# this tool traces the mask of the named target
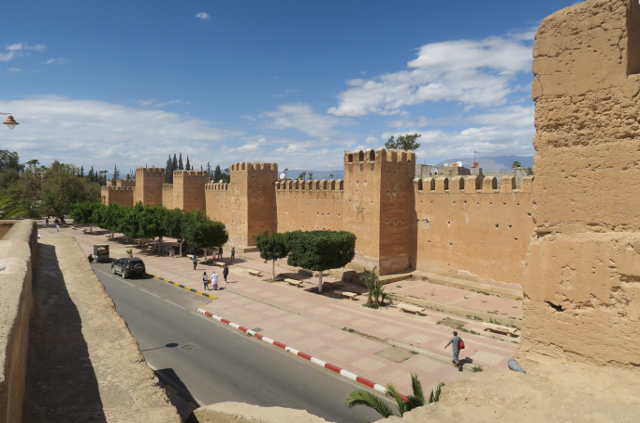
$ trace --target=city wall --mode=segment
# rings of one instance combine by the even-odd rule
[[[532,216],[532,177],[524,178],[520,186],[516,186],[516,177],[506,177],[501,178],[473,176],[459,176],[451,178],[446,177],[418,179],[414,180],[417,221],[417,270],[454,275],[471,276],[481,279],[518,282],[522,280],[530,237],[534,227]]]
[[[536,105],[535,172],[537,176],[533,189],[535,232],[529,248],[524,286],[525,298],[525,318],[523,330],[526,350],[537,353],[632,367],[640,366],[640,230],[640,148],[640,6],[637,0],[590,0],[558,12],[543,21],[537,33],[534,50],[534,79],[532,94]]]
[[[23,400],[25,395],[27,356],[29,336],[29,325],[31,312],[33,304],[32,287],[32,279],[37,239],[37,230],[34,222],[29,220],[11,222],[3,221],[0,226],[4,229],[8,229],[0,240],[0,264],[3,268],[0,272],[0,284],[2,291],[0,298],[0,423],[18,422],[22,421]]]
[[[307,231],[312,230],[343,230],[342,223],[344,192],[344,182],[340,180],[330,180],[299,181],[288,180],[276,182],[277,224],[277,232],[283,232],[301,230]]]

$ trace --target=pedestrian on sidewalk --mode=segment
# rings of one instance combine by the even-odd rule
[[[225,262],[223,270],[223,277],[226,285],[228,278],[229,272],[229,268],[227,264]]]
[[[212,287],[214,290],[218,290],[218,276],[216,272],[214,270],[211,275],[211,283]]]
[[[223,256],[223,248],[221,247],[219,247],[218,252],[218,260],[222,260]]]
[[[452,348],[452,362],[454,366],[458,367],[459,371],[462,371],[462,366],[460,362],[459,356],[462,339],[458,335],[457,331],[453,331],[453,336],[445,346],[445,350],[450,344]]]
[[[56,232],[59,232],[60,228],[59,220],[57,219],[56,218],[55,224]]]
[[[48,227],[49,225],[49,217],[47,217],[49,216],[45,217],[45,227]]]
[[[232,247],[231,252],[231,256],[230,256],[232,264],[235,260],[235,247]]]
[[[192,259],[193,266],[193,270],[195,271],[197,267],[198,261],[196,254],[193,254]]]
[[[206,292],[208,289],[209,281],[209,277],[206,272],[203,272],[202,278],[204,289]]]

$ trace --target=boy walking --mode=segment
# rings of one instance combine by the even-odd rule
[[[203,272],[202,279],[203,284],[204,288],[204,291],[207,291],[208,289],[209,282],[209,278],[206,272]]]
[[[457,331],[453,331],[453,336],[445,346],[445,350],[450,344],[452,348],[452,363],[458,367],[459,371],[462,371],[462,367],[460,364],[459,356],[461,339],[458,335]]]
[[[229,272],[229,268],[227,264],[225,263],[223,270],[223,276],[225,284],[227,283]]]
[[[193,267],[193,269],[195,272],[198,262],[197,258],[195,254],[193,254],[192,259]]]

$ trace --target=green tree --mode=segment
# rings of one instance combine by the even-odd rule
[[[393,136],[390,137],[385,144],[385,148],[390,149],[395,149],[409,151],[414,151],[418,149],[421,145],[416,140],[421,137],[421,134],[415,133],[413,134],[409,134],[401,135],[397,137]]]
[[[220,222],[215,222],[210,220],[205,216],[198,212],[190,212],[185,215],[184,228],[184,238],[190,246],[197,248],[206,248],[219,247],[226,243],[228,239],[228,235],[225,226]]]
[[[288,239],[287,243],[290,250],[287,264],[318,272],[318,292],[322,293],[323,281],[323,271],[342,267],[349,263],[354,258],[356,236],[350,232],[338,231],[316,231],[304,232],[299,231],[295,232],[291,232],[286,235]]]
[[[213,181],[217,183],[218,182],[219,182],[223,179],[223,175],[221,169],[219,165],[218,164],[215,168],[213,175]]]
[[[260,252],[261,259],[272,261],[272,280],[276,280],[275,271],[275,266],[278,259],[287,257],[289,250],[286,237],[285,235],[278,233],[268,233],[266,232],[257,236],[256,245]]]
[[[425,400],[421,384],[417,376],[413,374],[411,374],[412,394],[408,397],[402,396],[393,385],[387,385],[386,396],[393,399],[397,408],[397,415],[402,416],[406,412],[419,407],[439,401],[441,390],[444,384],[440,383],[432,389],[429,398]],[[349,408],[358,405],[364,405],[373,409],[385,418],[394,414],[392,408],[384,401],[376,395],[370,392],[361,390],[354,390],[348,396],[346,400],[346,404]]]
[[[512,163],[512,168],[514,169],[523,167],[522,166],[522,165],[520,161],[517,160]]]
[[[41,199],[42,202],[41,207],[45,214],[64,219],[64,215],[69,213],[72,204],[79,202],[97,202],[100,197],[100,187],[96,184],[87,183],[84,179],[74,174],[74,167],[55,161],[48,170],[44,173],[43,177]]]

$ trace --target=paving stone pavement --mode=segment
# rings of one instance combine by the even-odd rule
[[[465,372],[460,372],[450,364],[450,351],[443,348],[451,335],[451,328],[438,323],[449,315],[428,310],[425,316],[415,316],[390,307],[376,310],[364,307],[364,296],[356,301],[317,294],[308,290],[316,285],[314,280],[305,281],[305,288],[298,288],[283,282],[269,282],[248,274],[248,268],[263,271],[265,279],[271,275],[271,263],[264,263],[255,252],[241,255],[230,267],[229,283],[220,285],[224,288],[213,292],[218,298],[202,308],[246,327],[259,330],[262,334],[384,385],[391,383],[403,392],[410,392],[410,373],[418,374],[425,387],[466,377],[473,377],[472,366],[506,369],[506,361],[515,354],[518,345],[510,340],[499,340],[484,335],[483,323],[458,317],[453,318],[465,323],[464,330],[477,333],[459,331],[467,347],[462,355],[471,357],[475,363],[466,366]],[[200,264],[195,272],[188,257],[162,257],[138,251],[136,255],[144,259],[148,272],[202,290],[201,276],[203,271],[215,271],[221,276],[221,267]],[[83,234],[81,230],[64,228],[60,231],[75,237],[88,254],[93,244],[102,243],[111,244],[111,257],[123,257],[131,246],[110,240],[104,235]],[[394,345],[404,347],[406,351],[413,350],[404,361],[390,360],[379,354]],[[406,295],[424,295],[424,286],[414,281],[398,282]],[[481,295],[485,310],[504,309],[504,299],[493,296]],[[283,263],[278,263],[277,272],[297,272]],[[452,288],[441,287],[450,301],[454,301]]]

